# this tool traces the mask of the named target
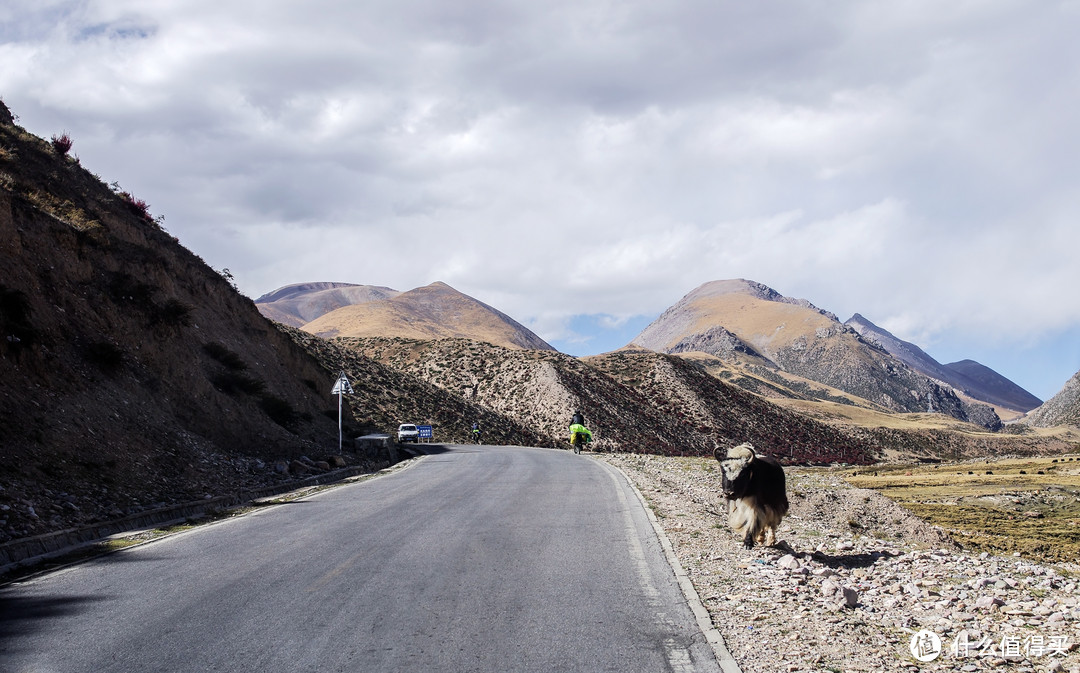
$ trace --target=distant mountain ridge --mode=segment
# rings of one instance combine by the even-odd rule
[[[1039,406],[1043,402],[1013,382],[989,368],[972,360],[966,360],[944,365],[935,360],[916,345],[899,339],[857,313],[844,324],[854,329],[866,340],[879,346],[912,368],[932,378],[952,386],[977,400],[1016,411],[1026,412]]]
[[[738,353],[740,359],[759,358],[766,364],[750,365],[760,369],[770,367],[836,388],[888,409],[903,412],[938,412],[993,429],[1001,428],[1001,420],[988,406],[962,400],[954,390],[908,365],[882,347],[865,339],[852,327],[839,322],[835,315],[801,299],[791,299],[755,281],[737,279],[708,282],[688,293],[639,334],[630,345],[667,353],[705,352],[724,360]]]
[[[338,337],[396,337],[416,339],[466,338],[513,348],[544,350],[556,350],[541,338],[506,314],[439,281],[423,287],[400,293],[388,298],[344,306],[324,314],[302,326],[305,331],[327,338]]]
[[[391,298],[401,293],[388,287],[335,282],[313,282],[288,285],[263,295],[254,301],[256,306],[265,317],[294,327],[301,327],[305,324],[341,307]]]

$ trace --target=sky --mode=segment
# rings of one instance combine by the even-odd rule
[[[682,296],[707,281],[744,277],[847,318],[857,312],[945,363],[970,357],[1046,400],[1080,369],[1080,123],[1080,1],[773,0],[489,0],[6,0],[0,7],[0,97],[27,130],[45,138],[66,131],[83,166],[146,201],[167,230],[253,298],[287,284],[324,280],[388,286],[402,291],[441,281],[508,314],[566,353],[585,355],[619,348]]]

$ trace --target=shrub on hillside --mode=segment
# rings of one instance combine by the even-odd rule
[[[53,149],[58,155],[63,156],[67,155],[73,145],[73,141],[68,134],[65,132],[58,136],[54,134],[51,139],[51,144]]]
[[[191,306],[175,298],[170,298],[162,306],[156,306],[151,317],[151,322],[157,324],[162,324],[172,326],[186,326],[190,324],[191,320],[190,315],[192,310]]]
[[[234,395],[241,393],[252,395],[262,395],[265,391],[266,385],[262,380],[251,377],[241,372],[230,370],[226,370],[215,374],[210,377],[210,381],[215,388],[227,394]]]
[[[203,349],[208,355],[226,367],[229,371],[240,372],[247,370],[247,365],[238,354],[219,343],[215,342],[204,343]]]

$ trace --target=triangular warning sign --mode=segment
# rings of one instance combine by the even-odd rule
[[[332,390],[332,394],[352,394],[353,390],[349,382],[344,373],[343,372],[335,384]]]

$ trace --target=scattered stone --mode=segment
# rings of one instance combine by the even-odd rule
[[[705,601],[713,622],[744,673],[770,673],[774,671],[992,671],[1080,673],[1080,602],[1077,565],[1049,566],[1015,557],[965,553],[941,533],[876,493],[852,488],[827,472],[789,474],[788,490],[793,507],[778,530],[779,548],[759,547],[745,551],[719,512],[715,473],[667,468],[664,460],[618,455],[602,458],[622,467],[656,507],[669,515],[661,521],[684,568],[694,568],[691,576],[700,595],[723,597]],[[1000,650],[1002,639],[1034,637],[1068,637],[1066,651],[1050,655],[1019,657]],[[909,642],[923,628],[940,636],[943,652],[933,664],[921,664],[910,655]],[[970,656],[960,659],[949,649],[965,634]],[[852,535],[851,521],[861,524],[860,535]]]
[[[985,595],[987,596],[982,596],[976,600],[975,605],[976,608],[981,609],[988,610],[1005,604],[1003,600],[994,596]]]
[[[854,608],[857,606],[859,598],[858,592],[854,589],[849,587],[844,587],[842,590],[843,595],[846,606],[850,608]]]
[[[294,475],[304,475],[311,472],[311,467],[299,460],[294,460],[289,463],[289,472]]]

